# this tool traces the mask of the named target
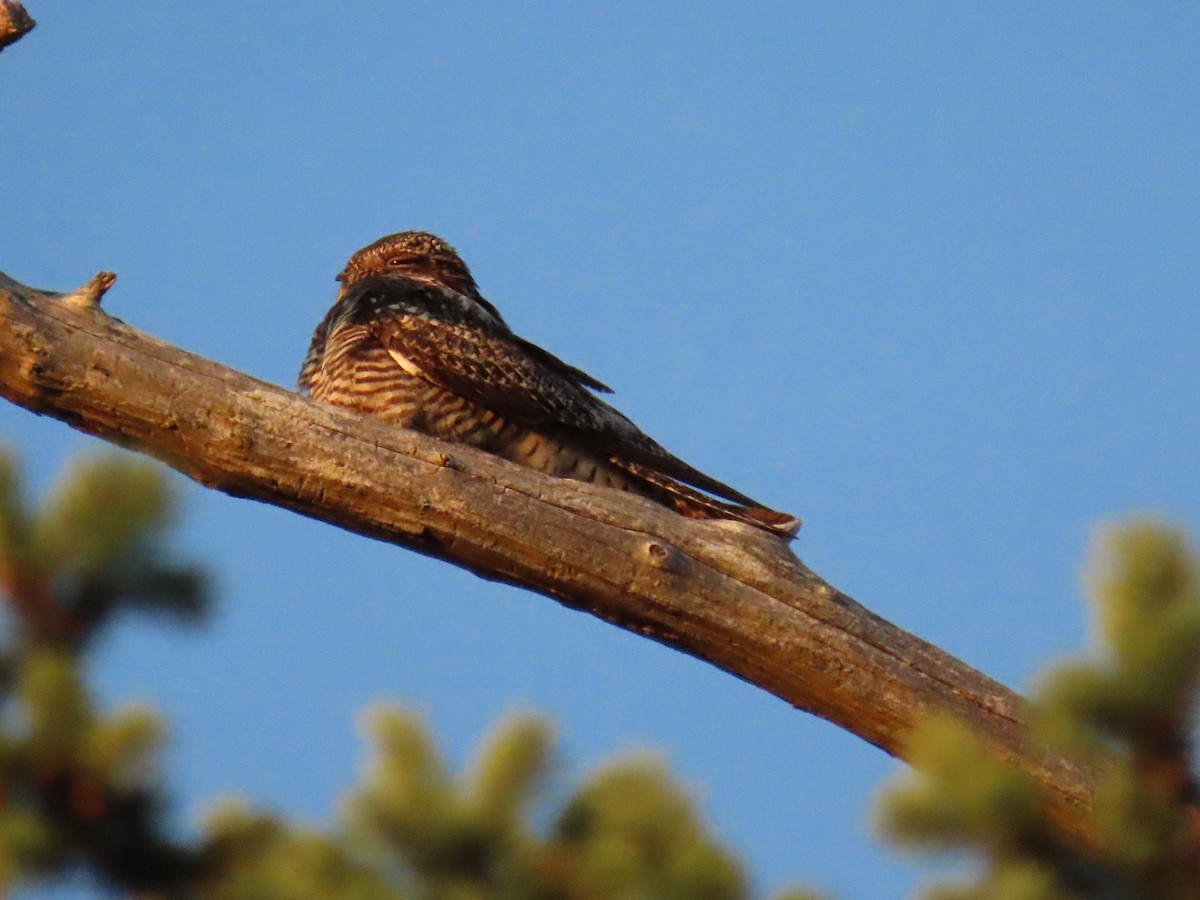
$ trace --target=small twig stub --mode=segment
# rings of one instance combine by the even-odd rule
[[[90,281],[76,291],[63,295],[59,298],[62,303],[73,308],[88,309],[98,307],[103,296],[116,280],[116,274],[109,271],[100,271]]]

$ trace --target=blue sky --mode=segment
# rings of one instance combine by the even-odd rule
[[[618,406],[681,457],[807,522],[795,549],[811,567],[876,611],[1021,690],[1053,656],[1082,647],[1089,637],[1078,575],[1094,525],[1136,513],[1158,514],[1196,533],[1200,524],[1200,304],[1200,9],[1192,4],[663,4],[257,3],[30,3],[39,28],[0,57],[0,269],[29,284],[67,290],[107,267],[121,276],[105,306],[134,326],[255,375],[288,386],[349,253],[388,231],[425,227],[459,247],[486,294],[521,333],[613,385]],[[806,880],[850,897],[904,897],[920,873],[876,845],[866,823],[875,787],[899,766],[859,740],[698,662],[538,597],[260,505],[181,483],[186,511],[179,545],[220,574],[219,613],[209,631],[187,636],[138,624],[115,632],[96,661],[102,696],[156,701],[175,727],[169,769],[185,823],[217,794],[234,792],[307,819],[327,819],[364,758],[353,720],[370,701],[393,698],[425,712],[451,756],[462,763],[490,724],[511,710],[541,710],[557,721],[570,774],[619,752],[656,747],[700,797],[719,834],[745,855],[764,888]],[[91,442],[61,425],[0,407],[0,437],[22,452],[38,485]]]

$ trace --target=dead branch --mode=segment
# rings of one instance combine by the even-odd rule
[[[15,0],[0,0],[0,50],[16,42],[35,27],[36,23],[20,3]]]
[[[934,712],[955,713],[1047,788],[1052,820],[1078,842],[1090,843],[1086,816],[1095,783],[1089,774],[1038,748],[1030,739],[1020,697],[949,655],[875,615],[807,569],[780,541],[745,525],[689,520],[633,495],[545,476],[462,446],[448,444],[317,403],[156,340],[103,313],[96,303],[111,280],[103,274],[75,295],[55,295],[25,287],[0,274],[0,394],[14,403],[113,442],[156,456],[205,486],[282,507],[464,567],[482,577],[519,585],[709,662],[902,758],[907,734],[917,719]]]

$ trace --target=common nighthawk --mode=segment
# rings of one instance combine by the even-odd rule
[[[313,398],[362,412],[449,441],[471,445],[544,473],[604,485],[648,497],[689,517],[737,520],[791,538],[801,525],[798,518],[768,508],[673,456],[593,392],[612,392],[606,385],[512,332],[495,307],[480,294],[470,271],[452,247],[432,234],[412,230],[384,237],[355,253],[337,278],[342,284],[335,303],[315,330],[298,379],[299,389]]]

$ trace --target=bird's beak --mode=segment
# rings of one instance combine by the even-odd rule
[[[345,270],[341,271],[336,277],[335,275],[335,280],[339,282],[345,282],[347,274]]]

